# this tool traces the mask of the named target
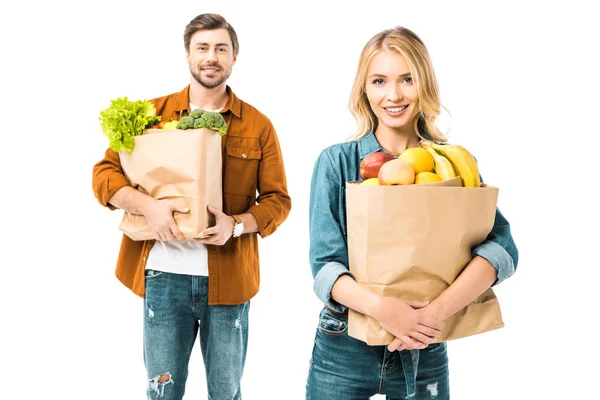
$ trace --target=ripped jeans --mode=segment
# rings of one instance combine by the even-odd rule
[[[207,305],[208,277],[175,274],[146,269],[144,309],[144,359],[149,383],[147,391],[148,399],[181,400],[184,395],[188,371],[188,365],[193,346],[199,330],[200,343],[207,379],[208,397],[212,400],[241,400],[241,380],[247,351],[249,302],[238,305]]]
[[[389,352],[386,346],[370,346],[363,342],[348,336],[348,322],[346,317],[324,308],[321,312],[311,360],[306,388],[306,400],[366,400],[376,394],[385,394],[388,400],[410,399],[415,400],[449,400],[448,358],[445,343],[435,343],[422,350],[410,350]]]

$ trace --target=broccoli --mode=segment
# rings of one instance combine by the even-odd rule
[[[195,109],[188,115],[191,117],[195,119],[197,119],[201,117],[205,112],[204,110],[200,109]]]
[[[206,128],[207,126],[207,121],[203,118],[199,118],[195,119],[193,127],[195,129]]]
[[[206,120],[206,126],[210,129],[212,129],[215,121],[218,115],[220,115],[220,113],[216,112],[205,112],[202,117],[202,118]]]
[[[181,118],[176,127],[176,129],[190,129],[194,128],[194,124],[195,120],[190,116],[186,116]]]

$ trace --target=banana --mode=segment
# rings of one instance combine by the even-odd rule
[[[464,187],[480,187],[481,184],[477,164],[472,155],[463,147],[459,145],[445,144],[443,145],[431,142],[431,148],[447,158],[452,164],[458,174],[462,177]]]
[[[434,160],[435,168],[435,173],[443,180],[454,178],[456,174],[453,167],[451,163],[447,158],[442,155],[438,153],[431,147],[427,147],[426,149],[432,156]]]

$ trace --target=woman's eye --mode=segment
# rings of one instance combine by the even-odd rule
[[[405,78],[404,78],[402,82],[405,83],[413,83],[413,81],[412,77],[407,77]]]
[[[376,85],[380,85],[384,83],[384,80],[380,78],[376,79],[371,82]]]

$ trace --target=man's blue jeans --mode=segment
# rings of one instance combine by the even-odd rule
[[[212,400],[241,400],[241,389],[240,384],[244,367],[247,347],[249,302],[232,306],[207,304],[208,288],[208,277],[175,274],[151,270],[146,270],[144,316],[144,357],[149,383],[147,392],[148,399],[179,400],[183,399],[188,371],[188,364],[194,343],[199,329],[200,343],[207,377],[208,398]]]
[[[446,343],[435,343],[422,350],[402,351],[389,352],[386,346],[370,346],[363,342],[348,336],[347,318],[324,308],[320,315],[306,388],[306,400],[365,400],[376,394],[385,394],[387,399],[399,400],[404,399],[422,400],[426,399],[449,400],[448,363]]]

